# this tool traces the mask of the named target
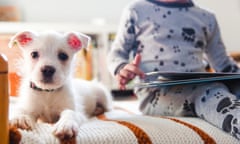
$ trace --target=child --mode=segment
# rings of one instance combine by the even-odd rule
[[[218,25],[214,14],[203,9],[197,6],[190,0],[135,0],[125,9],[119,29],[111,50],[108,57],[108,64],[110,72],[115,76],[121,89],[125,89],[125,85],[136,76],[145,77],[144,73],[156,71],[193,72],[206,72],[205,68],[204,57],[206,56],[212,68],[219,72],[240,72],[239,68],[235,62],[226,54],[225,47],[222,41]],[[197,116],[207,121],[240,139],[240,102],[237,97],[225,84],[218,82],[211,83],[191,84],[150,88],[135,88],[135,92],[140,101],[140,109],[144,114],[151,115],[190,116]],[[131,60],[131,54],[133,54],[133,60]]]

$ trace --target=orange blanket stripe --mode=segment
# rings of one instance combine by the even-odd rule
[[[129,122],[118,120],[113,120],[109,119],[103,114],[101,115],[100,116],[99,114],[98,119],[109,121],[113,121],[118,123],[122,125],[127,127],[127,128],[131,130],[137,139],[139,144],[152,144],[152,142],[148,135],[143,131],[145,130],[143,130],[137,126]]]

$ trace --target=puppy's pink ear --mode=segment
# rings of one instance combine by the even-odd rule
[[[20,47],[24,47],[28,45],[32,42],[35,35],[33,32],[27,31],[23,31],[25,32],[20,32],[16,34],[11,38],[9,43],[8,44],[9,48],[12,48],[14,45],[15,44],[19,45]]]
[[[70,32],[72,33],[68,33],[67,36],[67,42],[71,49],[75,50],[76,51],[77,51],[83,48],[88,48],[89,43],[90,39],[91,38],[86,35],[81,33]]]

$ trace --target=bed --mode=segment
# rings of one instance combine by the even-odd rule
[[[154,117],[141,115],[141,113],[136,111],[137,107],[136,106],[137,104],[135,100],[121,101],[114,101],[115,106],[113,110],[96,117],[91,118],[88,122],[82,125],[76,138],[59,141],[52,133],[52,125],[45,123],[38,123],[35,129],[28,131],[19,129],[12,127],[8,127],[8,120],[11,116],[11,109],[14,105],[16,98],[13,99],[8,93],[8,84],[7,61],[1,54],[0,59],[0,115],[0,137],[1,144],[58,144],[106,144],[177,144],[239,144],[239,141],[233,137],[219,129],[198,118],[186,117]]]

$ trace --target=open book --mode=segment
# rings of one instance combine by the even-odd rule
[[[236,73],[218,73],[200,72],[153,72],[149,73],[146,73],[146,78],[143,80],[146,82],[140,82],[135,84],[135,87],[153,87],[164,86],[175,85],[184,84],[199,83],[206,82],[221,81],[240,80],[240,74]]]

